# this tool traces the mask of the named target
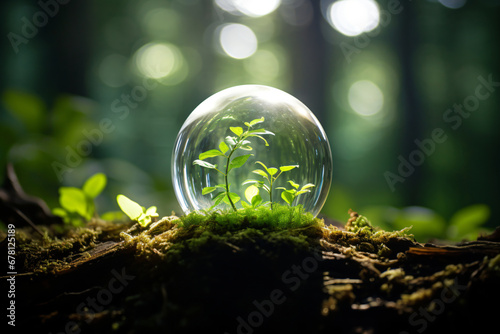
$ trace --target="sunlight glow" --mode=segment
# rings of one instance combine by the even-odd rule
[[[175,72],[180,66],[182,62],[182,56],[176,46],[168,43],[148,43],[140,48],[135,54],[136,64],[139,71],[145,76],[155,79],[165,78]]]
[[[271,13],[277,9],[281,5],[281,0],[215,0],[215,4],[221,9],[234,15],[240,15],[242,14],[251,17],[259,17],[267,15]]]
[[[229,56],[236,59],[243,59],[249,57],[256,52],[258,43],[257,39],[253,31],[247,26],[240,24],[226,24],[220,30],[220,37],[219,35],[220,44],[225,53]]]
[[[354,36],[373,30],[379,25],[380,15],[378,4],[373,0],[340,0],[332,3],[329,8],[328,13],[328,19],[330,24],[341,33],[348,36]]]
[[[242,13],[248,16],[255,17],[259,17],[270,14],[278,8],[282,0],[250,0],[252,1],[244,0],[234,0],[235,7]]]
[[[251,57],[246,60],[244,64],[246,71],[256,79],[263,80],[271,81],[277,78],[280,72],[280,63],[278,59],[273,52],[266,50],[259,50]]]
[[[371,81],[365,80],[360,80],[351,85],[348,94],[348,98],[349,104],[354,111],[358,114],[362,116],[371,116],[377,114],[381,110],[384,103],[384,97],[382,92],[378,86]]]

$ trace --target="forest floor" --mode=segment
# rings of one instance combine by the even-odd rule
[[[300,220],[288,227],[259,224],[259,218],[243,217],[236,225],[217,214],[202,219],[197,217],[187,221],[174,216],[162,218],[145,229],[131,223],[119,224],[95,219],[82,228],[63,228],[57,224],[37,226],[45,236],[38,235],[31,227],[15,228],[15,251],[16,274],[1,276],[1,282],[10,282],[10,290],[14,285],[15,321],[16,329],[33,329],[45,333],[189,333],[204,331],[215,333],[421,333],[485,331],[495,325],[500,309],[500,229],[475,241],[445,245],[421,244],[414,239],[408,230],[392,232],[379,231],[366,218],[351,211],[351,219],[342,227],[328,225],[318,218]],[[8,254],[9,235],[0,235],[2,253]]]

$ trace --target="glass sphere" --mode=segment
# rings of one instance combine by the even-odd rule
[[[330,188],[332,173],[332,160],[330,146],[324,130],[312,112],[296,98],[278,89],[260,85],[243,85],[229,88],[219,92],[206,99],[192,112],[183,125],[176,139],[172,159],[172,175],[175,194],[184,213],[212,208],[236,210],[243,207],[263,205],[270,207],[275,203],[294,206],[302,205],[305,210],[316,216],[324,205]]]

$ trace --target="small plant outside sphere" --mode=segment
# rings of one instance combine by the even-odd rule
[[[319,213],[327,198],[332,179],[332,157],[329,143],[324,130],[312,112],[296,98],[278,89],[260,85],[240,85],[223,90],[206,99],[191,113],[180,130],[175,143],[172,158],[172,177],[175,194],[183,212],[187,214],[192,211],[212,209],[238,209],[248,206],[252,200],[249,196],[259,195],[262,200],[271,209],[273,203],[295,206],[300,205],[315,216]],[[286,188],[290,194],[293,190],[298,196],[283,194]],[[247,188],[254,183],[259,189]],[[267,182],[265,177],[269,170],[274,177],[268,175]],[[269,187],[271,178],[275,182]]]

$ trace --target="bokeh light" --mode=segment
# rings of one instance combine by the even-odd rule
[[[217,29],[219,33],[219,42],[224,52],[229,56],[236,59],[241,59],[248,58],[256,52],[258,44],[257,38],[253,31],[247,26],[240,24],[230,23],[232,24],[226,24]]]
[[[329,22],[336,30],[345,35],[350,36],[355,36],[373,30],[378,26],[380,18],[380,13],[378,5],[374,0],[340,0],[332,3],[329,8],[327,14],[327,18]]]
[[[234,15],[241,15],[241,14],[252,17],[259,17],[267,15],[273,12],[278,8],[281,3],[281,0],[219,0],[215,0],[215,4],[221,9]]]
[[[135,62],[138,69],[141,74],[150,78],[157,79],[165,78],[174,74],[182,69],[183,61],[182,53],[180,51],[176,46],[168,43],[163,43],[152,42],[154,43],[149,43],[141,47],[135,54]]]
[[[280,73],[280,63],[278,59],[273,52],[266,50],[259,50],[243,64],[247,72],[255,78],[255,79],[267,81],[271,81],[277,78]]]
[[[250,1],[246,0],[234,0],[235,5],[238,10],[244,14],[248,16],[254,17],[258,17],[270,14],[278,8],[281,2],[280,0],[254,0]]]
[[[376,114],[381,111],[384,103],[384,97],[382,92],[378,86],[371,81],[367,80],[362,80],[356,82],[352,84],[349,90],[348,97],[349,104],[354,111],[358,114],[362,116],[371,116]]]

